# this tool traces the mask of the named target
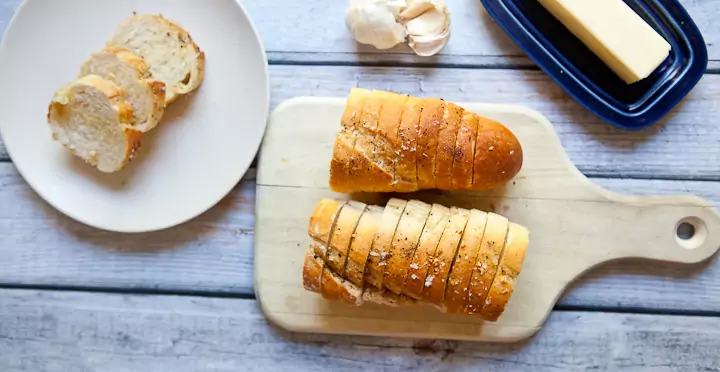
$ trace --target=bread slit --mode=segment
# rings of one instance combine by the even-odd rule
[[[429,98],[424,101],[424,106],[420,121],[420,131],[418,137],[417,172],[418,189],[429,189],[435,187],[435,180],[434,175],[439,133],[443,126],[443,119],[445,108],[445,102],[439,99],[433,98]]]
[[[498,272],[498,268],[501,259],[504,252],[509,230],[509,222],[507,218],[493,213],[489,213],[486,230],[483,236],[479,253],[473,271],[469,287],[468,297],[464,312],[471,314],[477,313],[481,311],[485,300],[489,292],[491,286]]]
[[[339,217],[335,228],[333,231],[334,238],[329,247],[328,256],[328,264],[335,272],[344,278],[345,266],[347,262],[348,253],[358,225],[362,216],[367,210],[367,206],[363,203],[353,201],[349,201],[348,205],[344,208]]]
[[[516,280],[521,271],[523,261],[525,257],[529,241],[529,231],[524,227],[514,223],[510,223],[504,250],[499,266],[498,271],[493,281],[481,312],[484,319],[490,321],[496,321],[504,311],[514,290]]]
[[[323,235],[318,240],[324,244],[314,245],[315,253],[318,255],[325,261],[327,261],[327,252],[328,248],[332,242],[332,236],[339,217],[342,210],[347,204],[345,200],[344,202],[338,202],[338,208],[333,212],[332,217],[332,222],[330,223],[330,227],[327,232],[327,242],[322,241]],[[323,201],[327,203],[332,202],[331,200],[327,199]],[[328,217],[319,217],[318,220],[324,219]],[[320,207],[320,203],[316,209],[316,210]],[[311,219],[311,225],[313,222]],[[321,227],[321,231],[323,230]]]
[[[465,110],[458,133],[453,158],[452,172],[450,189],[468,189],[472,187],[473,181],[475,148],[477,136],[478,117],[473,113]]]
[[[368,209],[362,216],[354,234],[355,235],[351,243],[347,261],[345,267],[345,272],[343,276],[357,285],[363,285],[365,281],[364,278],[365,270],[374,238],[379,228],[384,208],[372,205]]]
[[[431,209],[431,205],[415,200],[410,200],[404,211],[392,240],[390,251],[387,258],[383,281],[383,286],[395,294],[402,294],[402,288],[413,256]]]
[[[411,192],[418,190],[417,179],[417,155],[418,139],[420,127],[420,121],[423,109],[423,104],[424,100],[414,97],[409,97],[405,104],[398,132],[400,144],[399,148],[400,152],[396,169],[400,180],[395,186],[394,191],[399,192]]]
[[[425,280],[428,274],[431,264],[444,230],[448,222],[450,211],[448,208],[438,204],[433,204],[416,249],[410,264],[408,272],[403,285],[403,293],[415,299],[421,299],[423,290],[426,284]]]
[[[379,289],[383,289],[383,279],[388,251],[400,221],[400,219],[407,205],[407,201],[393,198],[389,200],[383,212],[380,226],[373,242],[366,266],[366,282],[374,286]]]
[[[463,115],[464,109],[452,103],[448,102],[445,106],[443,117],[443,126],[439,133],[436,159],[434,171],[435,187],[442,189],[451,189],[452,184],[454,156],[457,143],[457,138]]]

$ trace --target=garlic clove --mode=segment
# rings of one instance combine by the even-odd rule
[[[442,6],[436,6],[413,19],[412,19],[405,23],[409,35],[436,35],[441,34],[448,28],[449,16],[443,3]]]
[[[374,0],[350,0],[346,13],[346,24],[349,30],[357,42],[372,45],[378,49],[389,49],[400,43],[405,41],[406,35],[406,29],[398,22],[392,8],[385,2]],[[392,1],[398,6],[405,2]]]
[[[434,55],[438,53],[444,48],[448,41],[450,36],[450,29],[448,28],[443,34],[429,36],[415,35],[409,35],[409,45],[418,56],[426,57]]]
[[[435,8],[435,3],[431,0],[409,0],[405,9],[400,12],[399,19],[406,21],[414,19],[431,9]]]

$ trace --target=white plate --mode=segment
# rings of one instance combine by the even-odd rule
[[[14,164],[33,189],[50,204],[67,215],[90,226],[120,232],[143,232],[167,228],[185,222],[212,207],[236,185],[250,166],[264,134],[269,107],[269,87],[266,56],[260,40],[247,14],[235,0],[28,0],[21,5],[6,32],[0,48],[0,133]],[[120,23],[134,13],[160,13],[184,26],[206,55],[205,81],[195,93],[179,99],[168,108],[159,127],[145,137],[140,153],[126,169],[110,175],[100,173],[69,153],[58,143],[52,140],[46,117],[48,104],[55,90],[74,80],[82,63],[92,52],[101,48]]]

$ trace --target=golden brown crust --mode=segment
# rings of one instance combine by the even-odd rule
[[[306,251],[303,267],[303,286],[306,290],[317,293],[321,293],[322,273],[324,266],[324,261],[319,256],[315,254],[313,246],[311,244]]]
[[[471,314],[477,313],[481,311],[501,259],[507,235],[509,223],[508,219],[502,216],[489,212],[487,225],[482,240],[470,283],[467,303],[465,307],[464,312]]]
[[[490,321],[496,321],[504,311],[511,296],[514,290],[516,279],[520,273],[527,250],[529,242],[529,231],[524,227],[514,223],[510,223],[506,245],[497,274],[492,284],[482,310],[483,319]]]
[[[423,104],[423,109],[420,120],[420,127],[417,144],[417,173],[418,189],[429,189],[435,187],[435,180],[434,173],[435,167],[439,133],[443,126],[443,119],[446,103],[440,99],[432,98],[427,98]]]
[[[352,88],[347,99],[345,109],[341,118],[341,123],[344,128],[352,129],[353,128],[360,123],[360,119],[362,115],[363,109],[365,102],[372,92],[361,88]]]
[[[390,93],[386,98],[379,117],[377,135],[379,139],[375,141],[378,160],[387,163],[393,177],[392,190],[395,190],[400,181],[397,175],[396,165],[398,164],[401,145],[398,134],[402,116],[408,96],[394,93]]]
[[[449,221],[443,233],[426,279],[426,284],[422,296],[424,300],[441,308],[444,302],[447,280],[458,249],[460,241],[469,217],[469,211],[461,208],[452,207]]]
[[[422,105],[424,100],[416,97],[410,97],[405,103],[400,126],[398,132],[398,137],[400,142],[398,160],[396,167],[396,173],[398,180],[395,186],[395,191],[400,192],[410,192],[418,190],[417,185],[417,141],[419,133],[421,113],[424,110]]]
[[[369,206],[367,211],[363,214],[357,227],[349,250],[347,263],[345,269],[345,277],[352,282],[358,285],[363,285],[365,269],[372,244],[372,243],[379,228],[384,208],[377,206]]]
[[[474,159],[473,185],[472,190],[483,190],[497,187],[511,180],[519,172],[523,162],[523,153],[519,142],[513,133],[501,124],[487,118],[479,117],[478,128]]]
[[[320,201],[316,206],[309,220],[308,235],[319,242],[325,244],[329,244],[330,242],[331,233],[336,223],[339,214],[346,202],[325,198]]]
[[[473,209],[470,213],[470,216],[462,237],[448,280],[443,307],[443,311],[450,313],[459,313],[464,309],[468,296],[469,284],[485,230],[488,217],[488,213]]]
[[[349,248],[357,226],[361,217],[366,209],[366,205],[362,202],[350,201],[341,210],[334,227],[331,235],[326,258],[326,263],[335,273],[344,273]]]
[[[412,258],[403,288],[403,293],[408,296],[417,299],[421,299],[423,290],[425,286],[425,281],[435,253],[443,232],[449,220],[450,209],[438,204],[433,204],[428,218],[420,238],[418,246]]]
[[[383,275],[387,264],[386,259],[397,227],[407,205],[407,201],[393,198],[387,204],[383,212],[379,228],[373,242],[366,266],[365,278],[366,282],[380,289],[383,288]]]
[[[452,189],[452,174],[454,157],[458,133],[464,112],[464,109],[452,103],[447,102],[445,106],[443,117],[443,124],[439,133],[435,167],[435,187],[441,189]]]
[[[452,168],[451,185],[450,189],[462,190],[471,188],[473,183],[474,158],[478,126],[478,116],[466,110],[461,121],[460,129],[458,132]]]
[[[383,280],[383,286],[395,294],[402,294],[402,288],[426,221],[431,210],[431,206],[418,200],[410,200],[407,205],[403,213],[393,238],[388,257]]]
[[[355,130],[360,121],[364,104],[367,99],[370,95],[370,91],[359,88],[353,88],[349,94],[344,112],[341,118],[342,129],[336,138],[334,145],[334,149],[330,167],[330,179],[329,183],[332,190],[338,192],[352,192],[357,187],[365,187],[362,185],[356,185],[357,180],[368,180],[367,176],[361,177],[353,173],[358,169],[368,169],[373,167],[369,164],[369,160],[354,152],[354,149],[357,136]]]

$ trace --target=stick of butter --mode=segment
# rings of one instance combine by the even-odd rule
[[[628,84],[639,81],[649,76],[667,57],[671,48],[670,44],[649,25],[622,0],[538,0],[542,5],[560,21],[622,79]]]

